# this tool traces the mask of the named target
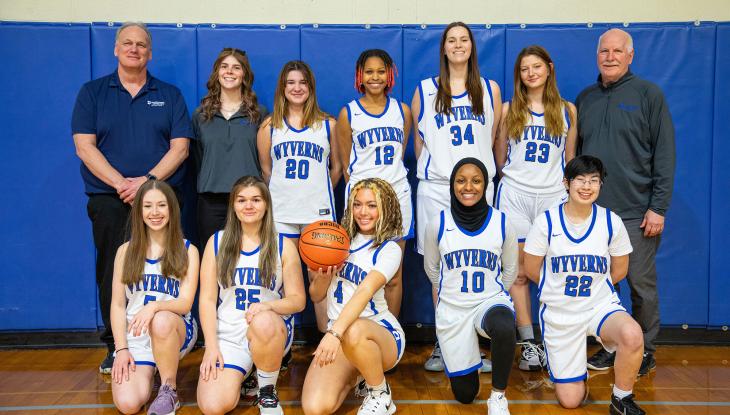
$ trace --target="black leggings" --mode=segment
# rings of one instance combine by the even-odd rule
[[[516,344],[516,335],[514,315],[508,308],[499,306],[491,309],[482,319],[481,326],[484,331],[491,338],[492,378],[493,389],[506,390],[509,374],[513,363]],[[479,371],[474,371],[467,374],[450,378],[451,387],[456,400],[462,403],[471,403],[477,396],[479,389]]]

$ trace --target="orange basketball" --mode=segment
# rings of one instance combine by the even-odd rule
[[[339,266],[346,260],[349,255],[350,241],[345,228],[335,222],[323,220],[311,223],[305,227],[300,236],[299,243],[299,251],[301,258],[307,265],[310,269],[315,270],[321,268],[325,271],[328,266]]]

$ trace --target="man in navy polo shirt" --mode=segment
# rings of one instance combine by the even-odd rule
[[[122,25],[116,32],[114,54],[118,59],[118,69],[111,74],[84,84],[77,97],[72,118],[72,132],[77,154],[81,160],[81,174],[85,184],[85,191],[89,197],[87,211],[92,223],[94,242],[97,250],[96,274],[102,318],[105,328],[101,338],[107,345],[109,352],[99,368],[102,373],[110,373],[113,362],[114,341],[110,321],[110,308],[114,259],[118,247],[124,242],[130,206],[140,185],[151,179],[165,180],[176,189],[181,185],[184,173],[181,164],[188,155],[188,146],[192,131],[188,111],[182,95],[176,87],[156,79],[147,72],[147,63],[152,58],[150,33],[143,23],[130,22]]]

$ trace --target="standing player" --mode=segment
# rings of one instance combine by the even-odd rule
[[[306,302],[299,258],[295,244],[274,230],[270,194],[264,182],[256,177],[244,176],[235,183],[232,189],[225,229],[211,236],[207,244],[201,265],[200,316],[206,347],[201,365],[197,393],[198,406],[204,414],[223,414],[235,408],[240,396],[241,384],[251,371],[252,365],[256,365],[259,389],[258,405],[262,414],[283,414],[275,388],[281,362],[293,339],[292,314],[302,311]]]
[[[112,371],[112,394],[116,409],[125,414],[137,413],[150,398],[156,368],[159,372],[161,383],[158,395],[149,407],[150,415],[173,414],[180,405],[176,390],[176,378],[179,360],[192,349],[197,337],[197,327],[190,314],[198,283],[198,251],[183,236],[180,220],[180,211],[174,191],[164,181],[150,180],[141,185],[132,204],[131,217],[131,239],[119,247],[115,258],[110,317],[116,347]]]
[[[413,115],[418,134],[414,142],[415,153],[418,160],[417,171],[419,182],[417,193],[417,251],[423,255],[423,241],[427,224],[436,218],[441,210],[449,208],[449,178],[456,162],[466,157],[475,157],[486,165],[490,176],[485,178],[487,182],[485,192],[488,202],[494,198],[492,180],[495,170],[493,144],[501,112],[501,94],[497,83],[480,77],[476,47],[471,30],[463,22],[453,22],[444,29],[440,44],[440,76],[422,80],[415,91],[412,103]],[[437,343],[425,366],[426,370],[439,371],[444,369]],[[434,288],[434,305],[436,301],[436,292]]]
[[[641,329],[622,306],[613,286],[626,276],[632,247],[624,224],[616,214],[594,203],[599,195],[605,172],[602,161],[592,156],[579,156],[565,166],[564,184],[569,193],[568,201],[545,212],[537,218],[527,237],[524,249],[524,261],[527,277],[539,284],[540,316],[550,378],[555,384],[555,391],[560,404],[568,409],[579,406],[588,393],[584,382],[587,378],[586,359],[580,358],[586,351],[586,335],[596,336],[607,350],[616,353],[614,371],[615,381],[609,409],[612,415],[642,415],[646,413],[634,403],[632,391],[642,360],[643,338]]]
[[[382,49],[371,49],[362,52],[357,61],[355,71],[355,87],[363,96],[348,103],[340,112],[337,124],[337,133],[345,179],[348,183],[345,194],[347,200],[350,188],[362,179],[377,177],[387,181],[393,188],[399,199],[403,225],[403,230],[398,244],[403,252],[406,240],[414,237],[414,225],[411,196],[411,190],[403,160],[412,121],[410,107],[387,95],[392,91],[395,84],[396,67],[389,54]],[[395,316],[399,315],[402,297],[402,263],[396,274],[386,285],[385,294],[389,309]]]
[[[493,415],[508,415],[509,411],[505,391],[514,356],[515,342],[514,309],[508,291],[517,273],[518,251],[515,233],[504,214],[489,206],[485,195],[488,173],[483,163],[476,158],[464,158],[456,164],[450,178],[450,208],[440,211],[439,218],[428,225],[424,242],[424,268],[433,285],[438,288],[438,304],[436,310],[436,330],[445,367],[455,398],[462,403],[471,403],[478,394],[480,385],[478,373],[482,363],[479,350],[478,336],[489,337],[492,341],[492,391],[488,403],[488,414]]]
[[[358,411],[359,415],[382,415],[394,413],[396,408],[383,372],[395,366],[403,355],[405,344],[404,333],[397,319],[388,311],[383,288],[395,274],[401,263],[402,253],[395,241],[401,236],[402,222],[397,196],[389,184],[381,179],[371,178],[360,181],[351,188],[343,224],[351,240],[350,255],[340,270],[328,269],[326,274],[320,271],[316,273],[309,290],[313,301],[326,300],[328,306],[329,326],[316,351],[307,373],[302,392],[302,406],[305,414],[330,414],[337,410],[350,390],[358,373],[366,380],[367,395]]]
[[[543,212],[568,198],[562,183],[564,165],[575,156],[577,130],[576,125],[576,111],[573,104],[562,99],[558,91],[554,65],[547,51],[540,46],[534,45],[523,49],[517,56],[514,67],[514,98],[503,104],[501,122],[495,147],[495,159],[502,176],[497,192],[494,206],[504,212],[515,227],[520,248],[520,265],[516,281],[510,291],[515,306],[519,337],[523,342],[519,369],[524,370],[540,370],[544,365],[544,349],[536,344],[532,325],[529,281],[524,274],[523,259],[523,248],[525,239],[534,219]]]
[[[317,102],[314,76],[309,66],[301,61],[289,61],[281,70],[274,99],[273,114],[263,122],[258,134],[258,152],[264,179],[269,185],[272,200],[276,231],[297,243],[302,229],[309,224],[321,219],[336,220],[333,189],[341,177],[340,159],[335,142],[335,121],[319,109]],[[319,331],[326,331],[326,303],[314,304]]]

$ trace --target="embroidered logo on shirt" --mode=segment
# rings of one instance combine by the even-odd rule
[[[618,106],[619,109],[629,112],[633,112],[639,109],[639,106],[637,105],[626,104],[624,103],[619,103]]]
[[[152,101],[148,100],[147,102],[148,106],[153,107],[162,107],[166,104],[165,103],[164,101]]]

